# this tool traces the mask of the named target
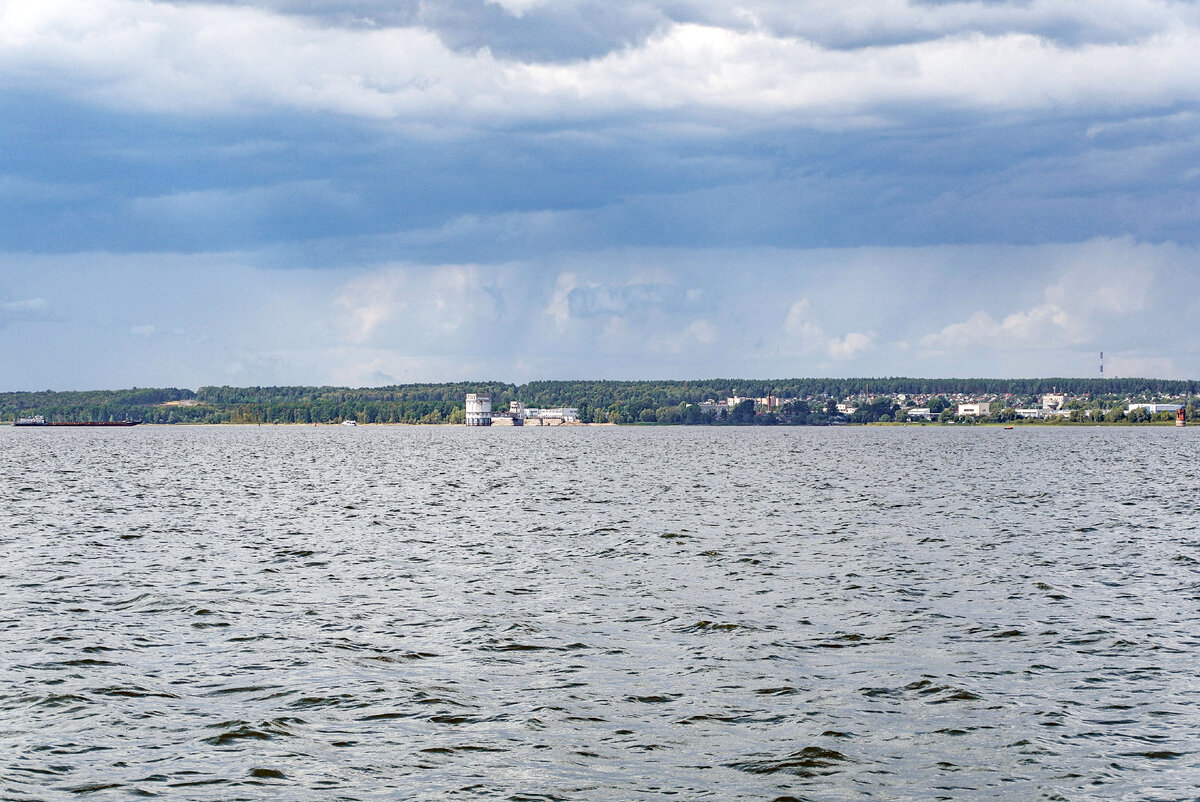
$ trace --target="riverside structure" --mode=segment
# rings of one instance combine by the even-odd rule
[[[579,423],[578,408],[565,407],[555,408],[526,408],[522,402],[512,401],[508,412],[493,412],[491,406],[491,398],[487,395],[471,393],[465,395],[465,424],[469,426],[490,426],[495,425],[518,426],[549,426]]]
[[[466,395],[465,402],[465,422],[467,426],[490,426],[492,422],[491,396],[482,394],[471,393]]]

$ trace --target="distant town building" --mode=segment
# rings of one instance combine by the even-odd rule
[[[1021,418],[1028,419],[1047,419],[1068,414],[1066,410],[1043,408],[1019,408],[1014,410],[1014,414]]]
[[[990,414],[990,402],[977,402],[973,403],[962,403],[957,406],[957,414],[965,416],[982,416]]]
[[[492,422],[491,399],[489,395],[471,393],[466,395],[465,408],[465,421],[467,426],[490,426]]]
[[[1046,394],[1041,397],[1041,405],[1043,410],[1060,410],[1064,408],[1068,398],[1062,394]]]
[[[914,408],[906,410],[906,415],[908,419],[913,420],[921,419],[928,420],[932,419],[933,415],[929,407],[924,408]]]
[[[1138,403],[1128,405],[1126,409],[1126,414],[1140,408],[1144,408],[1149,414],[1156,414],[1162,412],[1166,412],[1175,413],[1180,409],[1184,408],[1182,404],[1158,403]]]
[[[524,412],[525,420],[536,425],[553,425],[557,423],[579,423],[578,408],[548,408],[544,409],[534,408],[527,408]]]

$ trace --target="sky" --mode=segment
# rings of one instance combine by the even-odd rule
[[[1105,376],[1200,378],[1200,4],[1187,0],[271,0],[0,0],[0,391],[163,386],[321,384],[372,386],[423,381],[845,376],[1096,377],[1102,350]]]

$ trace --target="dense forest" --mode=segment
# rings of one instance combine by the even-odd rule
[[[708,424],[824,424],[834,422],[870,422],[892,418],[898,407],[890,396],[994,396],[1014,398],[1013,405],[1032,402],[1041,393],[1058,392],[1097,403],[1195,396],[1200,390],[1200,382],[1150,379],[925,379],[896,377],[851,379],[713,379],[694,381],[536,381],[521,385],[494,382],[414,384],[372,388],[322,387],[203,387],[196,391],[174,388],[135,388],[115,391],[21,392],[0,393],[0,421],[11,421],[20,416],[41,414],[51,421],[139,420],[149,423],[330,423],[352,418],[361,423],[461,423],[466,392],[490,393],[495,410],[505,410],[512,399],[533,407],[577,407],[584,422]],[[719,400],[734,396],[798,399],[767,415],[748,402],[718,414],[701,412],[695,404],[707,400]],[[884,396],[847,417],[836,414],[836,400],[869,395]]]

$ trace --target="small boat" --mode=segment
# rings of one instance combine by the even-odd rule
[[[357,426],[356,420],[350,419],[342,421],[341,426]]]
[[[1014,426],[1010,425],[1004,427],[1005,430],[1010,430],[1014,429]]]

